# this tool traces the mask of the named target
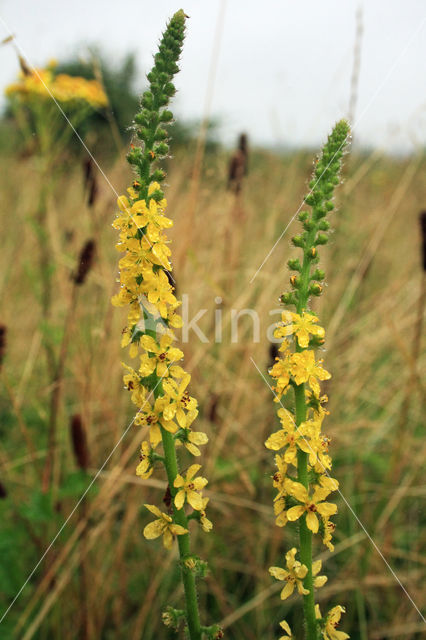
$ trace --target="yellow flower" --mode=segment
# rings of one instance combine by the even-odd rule
[[[189,467],[185,478],[178,474],[174,481],[174,487],[179,489],[174,498],[174,502],[177,509],[181,509],[186,501],[189,503],[192,508],[198,511],[203,511],[203,501],[202,497],[198,492],[204,488],[208,482],[205,478],[201,477],[193,478],[202,466],[198,464],[194,464]]]
[[[84,78],[75,76],[71,76],[64,74],[54,75],[54,66],[48,63],[48,68],[44,69],[35,69],[26,74],[21,74],[18,82],[11,85],[6,89],[6,94],[11,96],[15,94],[25,101],[32,98],[50,100],[52,95],[58,102],[65,103],[75,103],[84,102],[94,108],[106,106],[108,101],[104,91],[100,83],[95,80],[88,80]]]
[[[187,389],[191,376],[187,373],[178,385],[174,380],[169,379],[163,381],[163,388],[169,399],[169,404],[163,409],[163,415],[166,420],[172,420],[175,418],[181,428],[187,428],[188,421],[184,410],[190,412],[196,409],[197,405],[197,401],[189,395]]]
[[[163,544],[166,549],[171,549],[174,535],[183,535],[189,532],[188,530],[178,524],[174,524],[171,517],[158,509],[155,505],[144,504],[146,508],[159,518],[145,526],[143,534],[146,539],[154,539],[162,535],[163,537]]]
[[[160,271],[157,273],[152,272],[151,278],[144,283],[144,288],[146,292],[149,302],[155,305],[163,319],[168,319],[169,309],[170,306],[175,307],[177,306],[177,301],[173,293],[173,288],[170,284],[168,279],[164,271]]]
[[[277,451],[285,447],[286,449],[283,455],[284,461],[288,464],[297,465],[297,453],[299,449],[309,453],[311,449],[308,439],[310,432],[307,423],[302,423],[298,428],[295,423],[290,423],[286,428],[272,434],[265,443],[265,446],[269,449]]]
[[[278,395],[280,397],[285,394],[288,388],[290,381],[291,372],[290,367],[291,360],[290,359],[290,355],[286,354],[285,358],[276,358],[276,361],[272,368],[269,370],[269,374],[276,380],[276,386],[272,388]]]
[[[176,442],[176,446],[184,445],[185,447],[192,455],[197,457],[201,455],[201,451],[199,450],[198,445],[205,445],[208,441],[208,436],[203,432],[198,432],[190,430],[190,426],[198,415],[198,410],[195,409],[188,412],[186,416],[186,428],[181,428],[177,436]]]
[[[322,635],[325,640],[344,640],[350,637],[344,632],[335,630],[340,621],[341,616],[345,611],[344,607],[337,605],[330,610],[326,616],[324,628],[322,630]],[[319,605],[315,605],[315,610],[317,619],[321,619],[321,615]]]
[[[284,620],[279,623],[281,627],[286,633],[288,635],[284,635],[279,638],[279,640],[292,640],[293,636],[290,628],[288,624],[285,620]]]
[[[137,221],[139,227],[146,227],[146,234],[150,242],[154,243],[159,241],[162,229],[173,227],[173,221],[165,216],[163,214],[164,201],[158,204],[153,198],[149,202],[149,206],[147,207],[145,200],[139,200],[133,203],[131,210]]]
[[[209,501],[209,497],[208,499],[207,497],[202,499],[203,504],[202,506],[202,510],[200,514],[200,522],[202,527],[205,532],[209,532],[212,530],[213,526],[212,522],[207,518],[205,509]]]
[[[308,447],[306,448],[301,447],[309,456],[309,464],[313,467],[319,468],[321,472],[327,469],[331,469],[332,463],[330,456],[327,455],[328,451],[328,446],[330,441],[321,431],[322,419],[312,420],[302,423],[299,428],[309,437]]]
[[[312,563],[312,574],[314,578],[313,583],[315,588],[319,588],[323,586],[327,581],[327,576],[323,575],[324,576],[320,576],[317,574],[321,571],[322,564],[321,560],[319,560]]]
[[[292,507],[287,511],[287,517],[289,521],[295,521],[301,517],[306,512],[306,522],[307,526],[313,533],[317,533],[319,528],[319,522],[316,513],[324,517],[329,517],[337,512],[337,506],[331,503],[322,501],[331,493],[328,489],[319,487],[315,488],[313,495],[311,497],[306,489],[300,482],[292,482],[289,488],[289,493],[303,504]]]
[[[323,419],[325,415],[329,415],[329,411],[325,409],[324,405],[328,402],[328,396],[325,394],[318,396],[314,393],[308,390],[305,392],[308,406],[312,408],[315,418]]]
[[[123,367],[129,372],[123,376],[123,381],[126,389],[131,391],[131,395],[132,401],[137,407],[142,408],[146,406],[149,406],[149,402],[147,400],[147,391],[145,387],[141,384],[140,380],[140,376],[130,367],[124,363],[122,363]]]
[[[316,363],[314,353],[311,349],[306,351],[294,353],[291,358],[291,365],[290,367],[291,373],[297,385],[307,382],[316,395],[319,395],[320,391],[320,387],[317,379],[326,380],[330,378],[331,374],[321,367],[322,359]]]
[[[307,567],[295,559],[297,551],[295,547],[286,553],[286,564],[288,571],[280,567],[270,567],[269,571],[272,576],[281,581],[285,581],[287,583],[281,592],[281,599],[285,600],[287,598],[293,593],[295,586],[300,594],[305,595],[309,593],[309,591],[303,587],[303,580],[306,576],[308,571]]]
[[[151,444],[154,448],[160,443],[162,439],[160,425],[166,430],[172,433],[176,433],[178,427],[174,421],[165,419],[163,413],[164,408],[168,402],[168,398],[165,396],[161,396],[156,399],[153,408],[147,400],[136,416],[134,422],[136,425],[147,426],[149,427],[149,436]]]
[[[141,355],[141,363],[139,372],[142,377],[149,377],[154,371],[159,378],[164,378],[170,375],[181,378],[185,372],[180,366],[171,364],[180,360],[185,356],[180,349],[171,346],[174,337],[168,334],[164,334],[160,339],[159,345],[151,335],[143,335],[140,340],[141,345],[148,353]]]
[[[323,328],[314,324],[319,321],[315,315],[304,312],[300,315],[296,313],[286,311],[282,313],[282,320],[286,325],[275,330],[274,335],[276,338],[286,337],[293,334],[297,335],[297,340],[300,347],[305,348],[309,346],[309,336],[310,334],[320,339],[320,340],[324,338],[325,332]]]
[[[186,435],[186,439],[182,441],[187,450],[193,455],[197,457],[201,455],[201,451],[199,450],[198,445],[203,445],[208,442],[208,438],[206,434],[202,432],[197,432],[185,430],[189,432]]]
[[[335,531],[336,525],[327,518],[323,518],[324,533],[323,536],[323,543],[330,551],[334,551],[334,546],[332,543],[332,535]]]
[[[288,484],[292,482],[286,475],[288,466],[284,461],[283,457],[276,455],[275,460],[278,470],[273,477],[273,485],[278,491],[278,492],[274,499],[274,513],[276,517],[276,522],[277,526],[282,527],[286,525],[288,521],[285,509],[286,505],[285,496],[289,494],[287,490]]]
[[[150,477],[153,471],[152,458],[152,449],[148,442],[144,441],[141,445],[140,456],[140,462],[136,469],[136,474],[140,477],[145,479]]]

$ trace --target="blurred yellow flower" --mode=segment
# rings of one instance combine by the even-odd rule
[[[36,97],[42,99],[51,99],[52,97],[57,101],[64,104],[75,103],[85,103],[93,108],[99,108],[104,107],[108,104],[107,97],[100,83],[96,80],[88,80],[84,78],[65,74],[61,74],[55,75],[54,71],[55,65],[50,63],[46,69],[32,69],[28,74],[21,73],[18,82],[12,84],[7,87],[5,91],[6,95],[11,96],[16,96],[25,101],[31,98]]]

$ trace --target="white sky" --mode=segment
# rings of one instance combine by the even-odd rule
[[[181,65],[182,70],[175,81],[179,90],[174,105],[175,114],[185,119],[200,118],[207,114],[220,117],[222,139],[232,142],[241,130],[247,131],[252,141],[263,144],[318,145],[338,118],[347,115],[353,60],[356,10],[360,3],[356,0],[122,0],[0,0],[0,38],[13,32],[30,64],[42,66],[49,58],[63,59],[77,52],[84,56],[88,45],[98,44],[113,61],[131,50],[137,54],[141,90],[145,87],[143,76],[149,69],[156,44],[169,16],[182,6],[190,17]],[[393,150],[411,151],[426,142],[426,0],[364,0],[362,4],[364,25],[358,98],[354,135],[357,143]],[[19,67],[11,45],[0,47],[0,91],[13,80]],[[225,11],[222,28],[216,29],[221,8]],[[212,57],[217,61],[216,73],[211,75]]]

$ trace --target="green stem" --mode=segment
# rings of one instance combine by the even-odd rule
[[[299,532],[300,548],[300,561],[307,567],[308,572],[303,582],[305,589],[309,590],[308,594],[303,596],[303,602],[306,625],[306,634],[307,640],[317,640],[317,626],[315,612],[315,602],[312,569],[312,533],[306,525],[306,518],[304,515],[300,520]],[[306,419],[306,408],[304,383],[295,387],[296,419],[297,427]],[[308,469],[308,454],[298,449],[297,462],[298,481],[302,484],[309,490]]]
[[[306,640],[317,640],[317,627],[315,611],[315,600],[312,569],[312,533],[306,523],[305,514],[300,520],[299,530],[300,550],[300,561],[307,567],[308,571],[303,583],[309,593],[303,596],[304,613],[306,625]],[[311,262],[305,252],[300,278],[299,299],[297,311],[300,315],[306,308],[309,295],[309,289]],[[307,411],[305,395],[305,383],[294,386],[296,413],[296,424],[298,428],[306,419]],[[299,449],[297,456],[297,468],[298,480],[309,492],[308,461],[308,454]],[[312,229],[307,238],[307,247],[312,246],[315,235],[316,229]],[[296,351],[302,351],[298,344],[296,342]]]
[[[192,640],[201,640],[201,629],[198,606],[195,578],[192,572],[185,567],[184,561],[190,554],[190,539],[189,534],[186,534],[177,536],[179,549],[182,579],[184,586],[186,605],[187,620],[190,638]],[[173,436],[167,431],[161,428],[163,448],[164,450],[165,466],[167,474],[169,486],[172,497],[175,495],[174,480],[179,473]],[[187,529],[188,527],[188,520],[183,509],[173,509],[173,519],[175,523]]]

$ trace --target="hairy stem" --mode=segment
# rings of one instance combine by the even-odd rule
[[[315,604],[313,580],[312,569],[312,532],[307,528],[305,516],[300,519],[299,533],[300,545],[300,561],[307,567],[308,572],[303,582],[305,589],[309,590],[309,593],[303,597],[303,601],[307,635],[306,633],[307,640],[317,640],[317,629],[315,613]],[[298,427],[306,418],[306,409],[304,384],[295,387],[296,417],[296,423]],[[298,481],[302,484],[309,490],[308,469],[308,454],[299,450],[297,456],[297,465]]]
[[[185,594],[187,619],[189,634],[191,640],[201,640],[201,630],[198,606],[196,586],[194,574],[185,566],[184,561],[190,554],[190,538],[189,533],[177,536],[178,542],[181,565],[181,571]],[[174,488],[174,481],[179,472],[173,436],[166,429],[161,428],[163,448],[164,450],[165,466],[167,474],[170,491],[173,498],[176,491]],[[179,510],[173,508],[173,519],[175,523],[187,529],[188,527],[188,521],[183,508]]]

